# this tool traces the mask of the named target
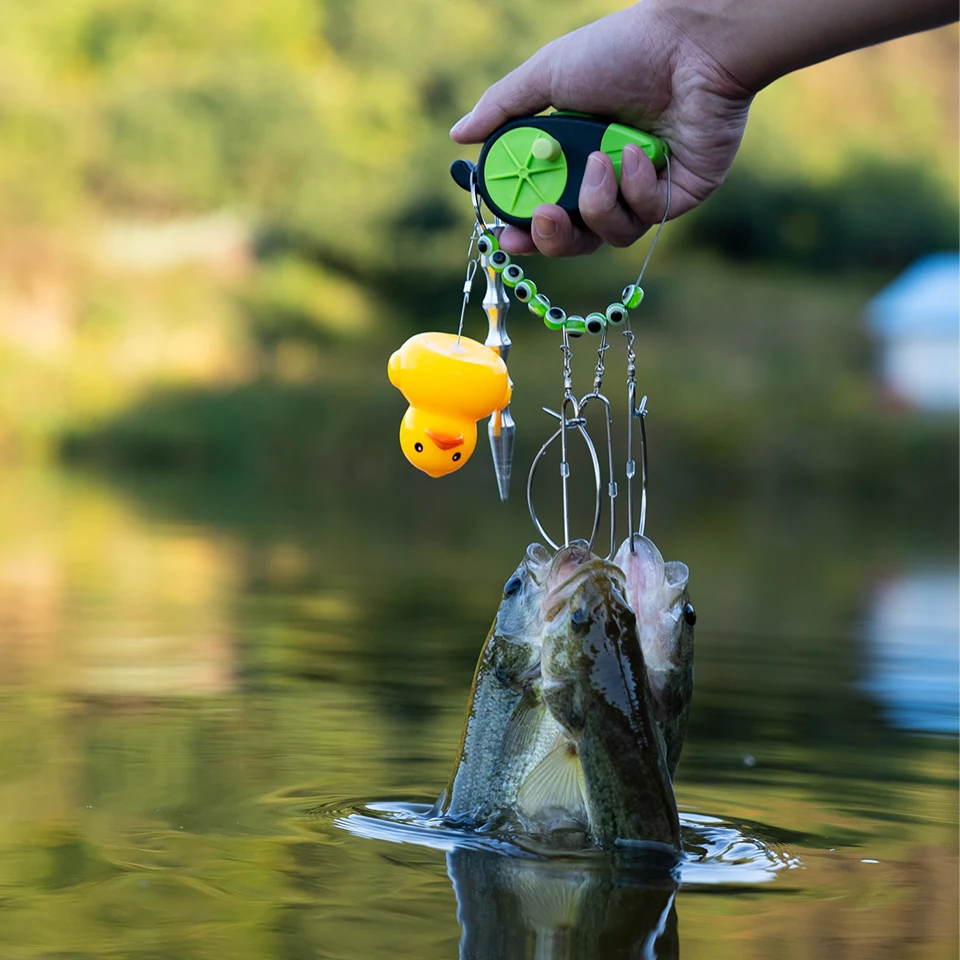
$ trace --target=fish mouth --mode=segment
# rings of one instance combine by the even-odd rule
[[[427,428],[424,432],[429,439],[441,450],[449,450],[464,444],[464,439],[463,435],[454,436],[435,432]]]
[[[588,581],[601,579],[612,580],[622,590],[624,583],[624,575],[620,568],[611,562],[598,557],[589,550],[586,542],[578,541],[557,552],[547,573],[547,586],[542,603],[542,613],[546,621],[553,621],[567,605],[577,590]]]

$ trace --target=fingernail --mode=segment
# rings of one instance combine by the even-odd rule
[[[471,111],[458,120],[450,130],[450,135],[455,135],[465,125],[472,115],[472,111]]]
[[[599,187],[603,183],[606,173],[606,167],[598,157],[592,155],[588,158],[583,181],[584,185],[591,188]]]
[[[640,153],[639,149],[632,145],[627,145],[622,152],[621,169],[621,173],[626,176],[631,177],[637,173],[639,169],[640,159]]]
[[[550,239],[555,235],[557,227],[556,221],[545,215],[539,214],[534,217],[533,223],[534,231],[539,238],[544,239]]]

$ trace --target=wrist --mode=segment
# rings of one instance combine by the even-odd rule
[[[790,0],[646,0],[634,8],[640,16],[666,23],[714,65],[721,81],[726,80],[750,95],[787,73],[853,50],[945,24],[956,19],[955,0]]]

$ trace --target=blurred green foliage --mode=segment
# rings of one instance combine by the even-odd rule
[[[6,63],[0,129],[3,152],[0,209],[61,222],[69,210],[161,216],[238,205],[262,228],[280,230],[336,264],[348,264],[367,275],[398,266],[455,268],[460,254],[448,247],[469,220],[469,210],[445,175],[446,165],[462,149],[448,142],[445,131],[485,86],[551,37],[617,6],[573,0],[552,3],[546,18],[542,0],[472,1],[451,6],[432,0],[412,0],[398,7],[379,0],[282,0],[266,5],[244,0],[223,9],[199,8],[188,0],[152,4],[142,0],[54,0],[35,6],[6,0],[0,50]],[[955,151],[943,138],[942,115],[949,106],[929,81],[951,71],[955,55],[938,40],[916,49],[909,58],[918,69],[899,73],[885,107],[887,121],[866,141],[858,126],[871,121],[876,108],[852,81],[838,114],[824,120],[822,102],[803,102],[804,80],[788,80],[760,97],[744,148],[744,165],[773,181],[749,179],[729,190],[697,235],[726,249],[712,222],[772,204],[806,210],[811,203],[820,228],[820,206],[834,207],[835,218],[859,220],[859,238],[871,238],[878,213],[870,203],[884,183],[929,173],[936,188],[894,193],[907,200],[912,224],[941,223],[936,201],[955,198],[955,181],[942,182]],[[784,250],[805,257],[831,234],[788,221]],[[896,265],[942,239],[936,228],[909,230]],[[793,146],[798,137],[833,152],[834,172],[825,171],[814,155]],[[890,89],[890,62],[848,66],[852,76],[882,77]],[[861,202],[837,203],[857,185]],[[926,111],[914,108],[926,81]],[[780,150],[770,151],[767,140],[780,134]],[[774,221],[798,219],[787,210]]]
[[[871,375],[873,352],[859,313],[870,282],[834,276],[817,279],[781,269],[733,265],[700,256],[662,265],[648,285],[636,363],[641,389],[651,397],[648,425],[655,482],[679,487],[697,498],[711,491],[767,490],[780,497],[808,491],[942,507],[955,512],[959,447],[954,419],[895,410],[882,403]],[[367,477],[370,483],[397,491],[420,478],[395,451],[397,426],[406,404],[383,374],[390,345],[376,350],[364,339],[320,354],[309,378],[283,375],[292,345],[273,353],[261,376],[247,383],[156,390],[122,412],[69,430],[61,449],[68,458],[128,469],[185,469],[249,475],[268,485],[331,482],[334,476]],[[552,334],[519,311],[511,314],[511,373],[516,387],[511,407],[518,424],[516,464],[529,464],[546,434],[547,419],[539,407],[559,390],[559,369],[551,359],[555,344]],[[487,454],[483,441],[473,463],[453,478],[467,497],[488,495]],[[593,369],[588,349],[575,351],[574,385],[586,393]],[[619,423],[626,413],[619,377],[608,386]],[[609,371],[623,363],[623,346],[615,337],[606,360]],[[305,345],[319,343],[313,327],[301,334],[293,322],[282,328],[288,337],[303,336]],[[444,316],[433,314],[420,325],[442,327]]]
[[[899,270],[923,253],[955,248],[959,242],[956,208],[946,202],[942,187],[921,167],[868,158],[853,164],[836,182],[820,183],[794,179],[774,180],[749,167],[735,168],[725,184],[686,223],[686,237],[692,245],[711,249],[738,261],[772,262],[812,271]]]
[[[450,143],[446,130],[488,84],[553,36],[617,6],[576,0],[538,0],[386,3],[381,0],[238,0],[225,8],[178,0],[53,0],[33,5],[1,0],[3,81],[0,85],[0,429],[0,453],[49,449],[65,433],[67,449],[130,462],[179,464],[319,462],[322,453],[364,458],[371,427],[396,398],[383,378],[383,361],[413,329],[451,327],[457,312],[470,205],[445,172],[451,159],[476,152]],[[889,276],[922,252],[955,244],[955,30],[877,48],[785,79],[758,97],[736,169],[728,183],[699,211],[670,226],[651,274],[643,332],[647,385],[673,417],[666,426],[679,451],[695,449],[703,468],[767,473],[787,469],[809,442],[784,443],[783,424],[809,422],[810,461],[827,469],[854,448],[837,433],[875,420],[868,345],[860,329],[862,304]],[[603,251],[586,264],[536,264],[536,274],[550,294],[577,309],[606,301],[635,272],[639,251]],[[228,255],[205,237],[209,218],[223,213],[239,225]],[[512,323],[517,371],[525,349],[544,350],[521,316]],[[525,370],[517,394],[551,390],[553,371]],[[766,261],[792,274],[772,281],[757,265]],[[723,260],[744,262],[731,286]],[[343,400],[334,432],[323,413]],[[845,283],[823,283],[829,271],[844,271]],[[388,415],[378,437],[396,429]]]

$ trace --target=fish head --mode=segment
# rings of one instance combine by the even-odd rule
[[[644,696],[643,684],[637,690],[635,662],[628,662],[631,642],[635,645],[636,617],[624,598],[624,575],[617,565],[594,556],[583,544],[574,544],[558,552],[549,568],[543,600],[542,674],[544,702],[569,738],[575,742],[583,727],[586,715],[598,698],[619,708],[627,716],[630,711],[629,695]]]
[[[492,668],[505,686],[511,687],[537,678],[540,655],[542,628],[542,599],[551,558],[549,552],[541,544],[535,543],[530,545],[517,568],[504,584],[503,593],[491,631],[489,648]]]
[[[665,562],[656,546],[646,537],[636,535],[621,546],[615,558],[617,565],[624,571],[627,599],[637,615],[638,636],[653,703],[654,715],[664,737],[670,776],[674,775],[686,735],[693,693],[694,665],[694,628],[696,613],[688,595],[689,570],[686,565],[677,561]]]
[[[460,469],[472,455],[477,443],[477,430],[475,421],[426,411],[410,406],[403,418],[400,428],[400,444],[405,457],[416,467],[432,477],[441,477]]]
[[[636,613],[639,637],[647,669],[653,673],[683,666],[692,666],[693,650],[693,630],[696,614],[688,595],[689,568],[680,561],[665,561],[654,543],[642,535],[634,535],[623,542],[613,560],[624,573],[627,601]]]
[[[531,625],[540,622],[543,592],[546,586],[546,575],[550,567],[551,559],[549,552],[539,542],[529,545],[521,562],[505,583],[493,630],[500,635],[514,638],[525,635],[529,632]]]

